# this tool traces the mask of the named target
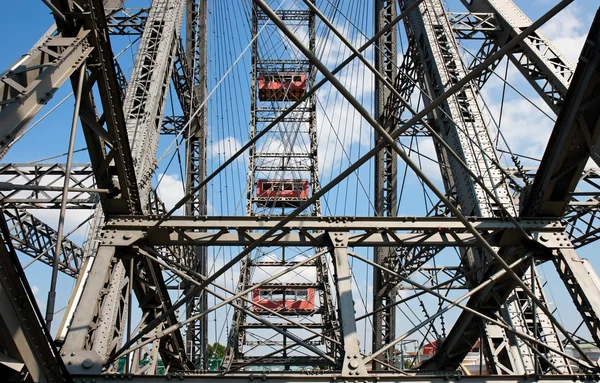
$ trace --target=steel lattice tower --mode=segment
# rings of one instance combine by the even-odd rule
[[[322,1],[318,0],[149,0],[146,8],[131,8],[125,0],[43,0],[55,23],[32,47],[0,74],[0,156],[11,161],[32,150],[23,138],[71,96],[67,154],[65,163],[5,163],[0,166],[0,381],[79,382],[124,379],[141,382],[177,379],[190,381],[357,382],[444,382],[462,379],[474,382],[597,382],[599,363],[587,349],[600,346],[600,277],[578,251],[598,240],[598,169],[600,125],[600,12],[594,19],[575,68],[539,30],[573,2],[592,8],[582,0],[558,0],[534,22],[511,0],[461,0],[461,12],[451,12],[443,0]],[[523,166],[504,139],[487,101],[491,79],[500,79],[507,88],[509,67],[514,69],[542,105],[534,105],[553,122],[550,138],[536,166]],[[184,196],[168,207],[159,188],[163,173],[165,137],[176,144]],[[548,266],[556,270],[554,280],[570,297],[568,321],[557,317],[546,276]],[[72,210],[88,210],[86,239],[74,240],[66,222]],[[406,186],[412,179],[426,201],[420,215],[406,214]],[[351,113],[331,118],[337,108],[347,108],[371,134],[368,144],[337,132],[356,133]],[[41,279],[49,280],[44,316],[35,289]],[[49,279],[29,269],[28,258],[45,265]],[[41,208],[58,212],[57,225],[42,218]],[[439,166],[439,180],[421,163],[423,157]],[[412,144],[420,140],[432,143],[430,154]],[[411,355],[404,354],[407,341],[419,343]],[[89,154],[89,163],[77,164],[79,151]],[[57,103],[61,87],[73,92]],[[331,159],[329,144],[344,155]],[[69,280],[69,298],[64,297],[63,278]],[[214,150],[222,140],[231,144],[227,150]],[[215,207],[215,188],[219,188],[221,206]],[[354,210],[346,208],[349,198],[356,198]],[[75,142],[84,142],[85,150],[75,150]]]
[[[283,79],[287,76],[293,81],[296,77],[305,78],[302,92],[311,89],[315,82],[316,70],[307,59],[293,53],[275,51],[267,44],[278,45],[271,41],[259,38],[259,31],[268,27],[269,18],[254,4],[252,10],[252,47],[250,138],[254,138],[269,125],[274,124],[274,128],[249,148],[248,186],[246,212],[247,216],[284,216],[309,198],[310,194],[320,191],[317,154],[316,94],[313,94],[300,103],[300,96],[292,94],[295,90],[286,86]],[[238,292],[254,289],[253,294],[247,296],[256,299],[256,291],[263,291],[272,297],[276,293],[283,296],[284,305],[269,312],[240,300],[238,304],[251,312],[235,311],[224,366],[227,371],[237,365],[251,365],[256,356],[247,355],[245,350],[254,344],[259,337],[253,333],[268,330],[273,331],[272,325],[264,325],[256,315],[278,316],[275,326],[283,328],[279,341],[270,336],[269,342],[280,344],[284,350],[259,361],[264,365],[283,365],[287,370],[292,366],[335,366],[335,360],[340,359],[339,348],[334,342],[339,342],[339,331],[331,330],[338,325],[334,307],[328,264],[323,249],[318,249],[317,256],[313,261],[304,264],[297,276],[312,271],[315,276],[313,280],[283,281],[276,279],[261,285],[260,280],[253,280],[257,269],[265,271],[268,277],[283,268],[297,265],[309,251],[283,247],[258,248],[256,254],[249,255],[241,262]],[[292,9],[278,9],[277,14],[291,28],[307,30],[308,49],[315,53],[316,43],[315,15],[308,7]],[[326,334],[328,339],[308,344],[312,356],[301,357],[286,345],[297,332],[308,329]],[[286,309],[287,302],[302,301],[295,295],[299,288],[305,290],[311,295],[318,296],[318,305],[313,309],[304,311]],[[321,204],[318,198],[307,209],[307,216],[319,217],[321,213]],[[298,102],[293,111],[282,119],[277,119],[283,109]],[[285,323],[284,316],[299,317],[299,324]],[[281,93],[267,89],[271,84],[283,84]],[[323,359],[323,351],[315,353],[314,345],[320,345],[330,360]],[[316,315],[320,319],[301,322],[302,318]],[[293,194],[299,186],[303,187],[303,192]],[[255,311],[253,324],[249,313]],[[289,41],[282,39],[282,44],[289,45]],[[311,191],[306,195],[302,195],[307,189]]]

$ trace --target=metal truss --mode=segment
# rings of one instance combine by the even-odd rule
[[[279,121],[280,105],[293,101],[284,99],[262,100],[258,97],[257,86],[259,75],[266,73],[297,73],[307,77],[305,93],[313,89],[317,72],[307,59],[286,54],[278,59],[264,53],[270,51],[269,41],[258,35],[259,27],[264,26],[270,19],[260,7],[252,6],[252,56],[250,137],[254,138],[267,126],[277,123],[277,131],[272,131],[260,142],[250,147],[246,209],[247,216],[286,215],[307,198],[290,197],[282,198],[265,197],[258,194],[257,181],[263,179],[273,181],[300,178],[310,184],[310,194],[318,193],[320,189],[317,152],[316,96],[304,97],[285,121]],[[281,333],[283,352],[268,361],[279,358],[286,367],[295,366],[324,365],[329,368],[338,364],[340,348],[334,343],[339,343],[339,331],[332,329],[337,326],[336,313],[333,303],[328,262],[322,253],[311,267],[316,271],[316,279],[313,283],[320,307],[316,312],[322,333],[330,335],[324,340],[325,352],[304,342],[303,347],[312,354],[306,358],[286,353],[288,339],[293,339],[293,332]],[[251,327],[246,326],[250,316],[242,310],[235,310],[233,316],[233,322],[223,367],[228,371],[234,367],[250,363],[252,357],[246,353]],[[252,282],[252,275],[258,261],[262,270],[274,270],[280,263],[296,257],[297,250],[289,247],[274,251],[277,259],[260,260],[260,250],[253,256],[248,255],[241,264],[237,291],[244,291]],[[312,0],[307,0],[300,9],[280,9],[275,13],[288,24],[308,30],[308,49],[314,53],[316,46],[316,34],[315,13],[319,13]],[[320,199],[315,199],[305,214],[318,217],[321,212]],[[274,151],[264,148],[264,143],[270,140],[281,140],[281,147]],[[286,288],[290,284],[279,282],[272,287]],[[237,304],[246,308],[246,303],[241,301]],[[305,143],[303,147],[297,147],[297,142]],[[306,312],[299,317],[308,317]],[[303,138],[297,139],[298,133]],[[256,235],[250,231],[249,236]],[[282,39],[284,45],[289,44]],[[321,247],[328,246],[324,242]],[[277,245],[284,244],[277,241]]]
[[[12,246],[18,251],[51,266],[56,256],[55,252],[56,248],[57,234],[56,230],[47,225],[25,210],[17,209],[3,208],[2,212],[6,221],[10,235]],[[60,271],[69,276],[77,278],[84,260],[85,254],[84,249],[66,238],[63,241],[62,250],[60,254],[58,266]]]
[[[98,81],[99,91],[104,113],[102,118],[97,117],[91,93],[81,102],[82,107],[80,113],[97,185],[120,193],[101,194],[100,200],[104,214],[142,212],[142,200],[146,200],[148,193],[140,194],[140,190],[148,190],[148,184],[143,181],[153,169],[153,160],[138,153],[147,153],[137,145],[145,145],[148,152],[155,152],[156,138],[161,125],[143,132],[143,136],[134,141],[133,152],[137,153],[135,165],[129,143],[134,127],[126,121],[133,117],[127,112],[135,108],[142,113],[148,111],[147,122],[161,121],[150,117],[151,114],[161,115],[163,108],[165,83],[170,79],[168,49],[157,49],[161,43],[173,46],[176,39],[173,27],[167,27],[163,32],[172,38],[161,39],[163,28],[160,24],[153,25],[142,38],[147,49],[142,51],[134,72],[138,73],[155,70],[156,76],[151,82],[147,77],[146,84],[134,78],[128,89],[125,113],[118,102],[120,98],[118,81],[113,65],[107,64],[113,62],[102,2],[91,1],[78,5],[77,11],[69,4],[59,4],[58,12],[69,14],[72,19],[66,21],[57,16],[57,28],[65,34],[78,28],[77,24],[81,22],[84,29],[93,31],[92,45],[94,49],[92,57],[98,65],[89,65],[90,76],[87,85],[90,90],[93,84],[90,80]],[[72,312],[72,319],[64,340],[63,349],[68,350],[72,369],[84,368],[81,361],[90,359],[96,370],[115,351],[125,328],[128,310],[126,297],[130,290],[138,296],[145,321],[149,322],[170,308],[170,301],[159,267],[146,260],[129,258],[124,253],[115,258],[115,248],[100,246],[89,274],[79,274],[77,299],[71,300],[68,312]],[[173,334],[155,345],[153,351],[160,354],[165,362],[181,369],[187,365],[183,341],[180,334]],[[171,15],[167,20],[175,26],[181,18],[182,6],[169,8]],[[149,100],[143,98],[151,89],[147,86],[158,86]],[[173,324],[176,319],[172,316],[164,319]],[[89,305],[80,305],[78,301],[98,303]],[[106,123],[108,130],[104,131],[101,123]],[[140,179],[139,187],[136,177],[137,172]],[[155,362],[151,371],[157,371]],[[160,75],[168,80],[159,81]],[[85,16],[79,17],[77,12],[82,12]],[[69,326],[68,319],[62,326]]]
[[[0,150],[5,153],[5,148],[42,107],[48,102],[54,93],[79,67],[90,55],[93,49],[88,38],[89,31],[81,31],[73,36],[68,36],[62,33],[53,36],[54,30],[52,27],[32,49],[0,76]]]
[[[207,99],[207,0],[154,0],[149,9],[123,9],[123,1],[81,0],[47,0],[58,25],[0,79],[0,149],[4,152],[53,92],[70,77],[76,100],[74,123],[80,118],[91,161],[90,165],[7,164],[0,167],[1,216],[0,232],[0,375],[16,379],[50,382],[116,380],[261,381],[434,382],[438,381],[523,382],[535,375],[537,382],[597,382],[597,366],[586,356],[575,357],[565,352],[565,343],[582,350],[550,312],[535,265],[552,261],[595,343],[600,344],[600,283],[591,265],[577,255],[575,248],[597,240],[597,172],[583,170],[588,158],[597,159],[600,75],[600,16],[596,18],[575,72],[536,29],[566,5],[565,0],[533,24],[510,0],[463,0],[470,13],[446,14],[441,0],[376,1],[375,37],[357,50],[309,0],[305,8],[273,11],[264,0],[252,0],[252,37],[258,37],[258,26],[270,22],[307,57],[280,60],[260,56],[263,40],[253,39],[251,93],[250,167],[246,217],[207,216],[206,184],[246,149],[239,150],[211,175],[206,173]],[[517,168],[516,174],[534,179],[525,183],[501,167],[477,100],[478,92],[504,54],[513,62],[559,116],[545,155],[535,176]],[[377,139],[371,150],[322,188],[316,158],[315,91],[328,80],[375,130]],[[17,258],[17,251],[39,260],[76,279],[75,288],[55,342],[41,316]],[[186,196],[176,207],[185,206],[187,217],[172,217],[151,188],[159,134],[182,134],[186,141]],[[376,217],[320,217],[320,197],[372,157],[376,159]],[[287,288],[316,288],[319,296],[318,321],[304,322],[283,310],[257,311],[249,295],[254,289],[282,287],[278,278],[305,267],[317,269],[316,281],[288,281]],[[311,195],[275,212],[263,206],[254,186],[258,176],[276,170],[310,173]],[[446,338],[439,341],[433,357],[413,370],[395,364],[396,345],[422,329],[436,332],[433,323],[454,307],[461,312]],[[397,217],[396,157],[401,157],[440,200],[427,217]],[[268,105],[257,100],[256,80],[260,71],[287,69],[308,72],[308,94],[296,103]],[[28,209],[60,208],[63,222],[66,209],[94,209],[91,240],[84,250],[61,236],[62,226],[55,230],[34,217]],[[223,372],[207,372],[207,315],[228,304],[235,310]],[[333,75],[357,57],[376,75],[375,116],[371,115]],[[433,136],[446,192],[439,191],[396,142],[400,136]],[[331,73],[314,54],[317,16],[354,53]],[[356,316],[350,257],[374,269],[376,294],[371,312]],[[440,300],[437,312],[425,312],[421,321],[398,337],[395,316],[399,305],[425,294]],[[109,35],[140,35],[140,50],[130,82],[114,61]],[[261,136],[289,131],[290,127],[308,137],[309,151],[291,155],[259,149]],[[479,339],[491,376],[462,376],[463,360]],[[207,249],[216,245],[243,248],[222,268],[208,275]],[[481,50],[468,70],[453,36],[482,40]],[[459,266],[428,267],[427,262],[447,247],[461,248]],[[356,323],[373,317],[373,348],[370,354],[361,353]],[[176,90],[184,116],[164,117],[164,105],[170,80]],[[319,371],[273,373],[245,371],[241,368],[291,365],[320,367]],[[404,19],[410,43],[398,69],[396,24]],[[242,271],[234,292],[215,282],[225,271],[239,264]],[[422,90],[426,107],[417,112],[407,102],[417,85]],[[245,352],[244,346],[280,346],[276,351],[256,355]],[[130,322],[134,293],[143,315],[138,326]],[[288,26],[305,26],[309,36],[307,48]],[[283,269],[255,281],[252,267]],[[274,247],[281,257],[275,261],[254,256]],[[376,248],[373,260],[353,252],[351,248]],[[361,54],[374,42],[376,47],[374,66]],[[249,335],[262,329],[278,334],[272,339],[253,338]],[[299,247],[313,250],[298,260],[289,254]],[[177,302],[171,302],[170,287],[185,290]],[[157,377],[160,359],[168,373]],[[221,302],[209,308],[207,294]],[[185,43],[180,37],[186,10]],[[449,298],[449,291],[465,293],[459,298]],[[176,312],[185,305],[185,320]],[[293,354],[300,347],[308,354]],[[317,69],[325,79],[317,82]]]
[[[396,296],[395,281],[387,279],[388,275],[377,269],[373,269],[373,281],[374,285],[373,296],[373,310],[384,309],[377,312],[373,321],[373,350],[379,349],[395,339],[396,310],[393,305]],[[382,150],[378,152],[375,159],[375,215],[382,217],[393,217],[397,215],[397,187],[398,159],[396,154],[391,146],[387,146]],[[375,68],[389,84],[396,83],[397,69],[397,28],[390,28],[375,42]],[[382,126],[387,126],[390,131],[397,127],[396,116],[392,98],[392,92],[378,79],[375,83],[375,114]],[[376,32],[382,31],[397,16],[396,1],[379,0],[375,2],[375,20]],[[375,253],[375,261],[380,264],[388,264],[395,256],[394,250],[389,248],[376,248]],[[394,359],[393,350],[389,351],[381,356],[381,360],[387,364],[393,364]],[[375,359],[372,368],[376,370],[382,369]],[[380,136],[375,134],[375,142],[381,140]]]
[[[586,56],[582,61],[573,80],[573,84],[566,96],[563,107],[571,112],[561,112],[549,145],[530,191],[525,192],[526,199],[522,202],[520,212],[521,216],[533,216],[538,215],[553,216],[560,216],[567,207],[569,199],[567,190],[573,190],[578,179],[590,154],[590,150],[574,153],[573,140],[586,140],[586,137],[595,137],[596,131],[593,126],[585,123],[591,119],[595,121],[597,117],[589,114],[584,118],[578,119],[583,123],[569,123],[569,129],[564,128],[567,119],[575,117],[580,109],[586,94],[590,95],[591,87],[579,82],[585,79],[597,78],[597,50],[592,48],[593,40],[599,38],[594,26],[591,31],[589,43],[592,44],[584,49],[582,54]],[[573,297],[590,296],[597,296],[597,288],[593,282],[593,276],[587,273],[569,271],[562,252],[558,251],[552,254],[558,256],[557,263],[557,269],[565,281],[570,281],[569,288]],[[463,344],[448,342],[448,349],[441,350],[440,358],[456,355],[458,348],[470,343]],[[583,305],[578,301],[574,299],[575,304],[581,312],[583,318],[590,318],[589,310],[596,312],[597,308]],[[515,285],[514,281],[505,280],[499,281],[497,291],[510,291]],[[481,307],[483,294],[475,295],[468,305]],[[459,323],[464,324],[454,332],[465,340],[464,319],[459,319]],[[563,235],[557,238],[557,246],[567,245],[571,246],[566,237]],[[594,320],[583,320],[590,327],[593,338],[596,326]],[[585,136],[572,134],[579,129],[588,129]],[[551,178],[550,174],[563,174],[564,171],[564,179],[559,180]],[[569,252],[569,260],[579,260],[575,253]],[[509,262],[516,254],[509,252],[506,258]],[[495,300],[494,306],[498,307],[503,301]],[[576,275],[580,278],[576,283],[572,281]],[[490,307],[491,300],[484,303],[486,307]],[[472,318],[472,327],[477,326]],[[569,156],[565,153],[573,153],[569,160]],[[552,160],[561,157],[560,161]],[[553,190],[554,186],[559,189]]]
[[[207,112],[207,62],[208,4],[206,0],[186,1],[186,61],[182,62],[181,42],[177,46],[176,62],[173,77],[180,100],[189,125],[184,135],[186,139],[186,192],[193,194],[184,207],[187,215],[207,215],[207,190],[197,187],[206,177],[206,148],[208,119]],[[208,353],[208,318],[204,317],[189,323],[186,333],[187,353],[196,366],[201,369],[207,369]],[[208,270],[208,251],[206,247],[184,248],[184,256],[188,259],[186,263],[201,275],[206,275]],[[186,315],[188,319],[198,312],[203,312],[208,308],[207,293],[201,291],[186,305]],[[184,80],[176,77],[181,75],[181,70],[185,75]]]
[[[78,35],[80,28],[93,32],[89,37],[92,52],[88,61],[96,65],[89,65],[84,88],[90,90],[81,102],[80,115],[92,165],[95,170],[96,185],[103,189],[120,190],[119,196],[113,198],[104,194],[100,197],[105,213],[124,212],[140,212],[139,196],[137,191],[133,163],[129,146],[120,144],[128,141],[122,109],[117,103],[120,99],[118,81],[113,61],[109,38],[106,32],[106,25],[103,5],[92,2],[80,4],[82,10],[74,11],[73,4],[67,4],[56,0],[57,9],[63,13],[72,13],[72,24],[58,17],[57,30],[65,36]],[[103,116],[97,116],[92,90],[95,85],[100,89],[100,98],[103,108]],[[78,13],[86,15],[75,22]],[[72,85],[76,88],[76,80],[72,77]],[[111,60],[106,60],[107,55]]]
[[[6,208],[35,209],[51,209],[60,207],[62,195],[62,188],[66,175],[65,164],[2,164],[0,168],[0,203]],[[70,188],[67,201],[67,208],[76,209],[95,209],[99,199],[99,191],[107,194],[108,190],[100,190],[95,188],[95,181],[92,167],[88,164],[74,164],[69,174]]]
[[[185,116],[165,116],[165,117],[162,123],[162,127],[161,134],[170,135],[176,135],[180,133],[185,125],[186,121]]]
[[[106,13],[108,30],[111,35],[140,35],[143,33],[144,27],[148,18],[148,14],[149,10],[145,8],[119,8],[115,9],[111,9]]]
[[[435,120],[439,132],[452,151],[458,153],[466,167],[458,164],[457,159],[449,156],[448,148],[436,147],[439,161],[449,169],[442,173],[447,190],[456,189],[456,201],[464,213],[486,217],[499,216],[506,214],[514,216],[516,211],[509,189],[498,168],[498,157],[482,117],[482,113],[476,99],[476,89],[468,84],[459,90],[454,96],[447,99]],[[452,26],[444,11],[441,1],[426,1],[420,5],[419,13],[413,13],[409,20],[414,36],[411,36],[418,48],[430,97],[435,100],[449,86],[465,76],[465,70],[452,31]],[[482,329],[488,335],[481,339],[485,346],[489,369],[495,373],[518,373],[522,371],[531,371],[530,352],[524,343],[519,351],[514,347],[507,346],[507,335],[504,330],[484,323]],[[489,262],[490,255],[473,249],[463,252],[463,261],[467,268],[481,267]],[[440,356],[446,353],[445,347],[451,347],[458,341],[468,343],[454,338],[461,331],[456,328],[461,327],[463,336],[469,332],[462,327],[466,323],[459,320],[439,349]],[[508,298],[508,304],[503,307],[506,317],[515,318],[522,315],[522,310],[514,304],[518,300]],[[477,336],[481,325],[479,318],[477,324],[472,325],[471,336]],[[484,275],[479,275],[468,280],[472,286],[477,286]],[[523,332],[527,331],[521,320],[514,320],[513,324]],[[561,346],[557,337],[547,336],[555,348]],[[425,362],[423,368],[427,368],[435,362],[437,356]],[[470,173],[480,180],[481,184],[471,184]],[[491,191],[497,196],[493,200],[487,196],[485,190]],[[445,368],[444,362],[434,368]],[[538,300],[542,297],[538,288]],[[465,354],[459,354],[457,358],[463,358]],[[476,137],[476,142],[471,142],[472,137]]]
[[[458,38],[469,39],[473,39],[478,37],[483,38],[480,32],[485,33],[496,32],[501,31],[495,19],[495,15],[491,13],[448,12],[447,15],[450,23],[452,24],[453,30],[456,34]]]
[[[595,143],[600,135],[597,122],[600,118],[600,111],[589,107],[598,97],[598,86],[600,78],[600,18],[597,14],[585,44],[570,88],[565,98],[563,107],[549,141],[549,144],[530,190],[526,191],[526,198],[521,211],[521,215],[561,216],[567,208],[571,194],[577,183],[589,158],[594,157],[595,147],[589,143]],[[584,265],[573,251],[558,252],[555,261],[558,273],[565,282],[584,321],[596,342],[600,343],[600,335],[598,331],[597,319],[600,307],[593,298],[599,294],[596,274],[581,270]],[[582,297],[587,297],[590,301],[586,303],[582,302]]]
[[[41,382],[67,382],[71,380],[58,352],[53,343],[52,338],[44,323],[33,294],[18,260],[16,252],[10,245],[11,242],[3,216],[0,220],[1,237],[0,256],[0,302],[2,306],[0,313],[0,324],[1,368],[3,379],[10,381],[20,381],[25,378],[32,381]]]
[[[530,83],[549,107],[557,113],[561,108],[574,71],[572,67],[551,43],[537,30],[536,33],[523,40],[508,56],[511,61]],[[461,0],[467,9],[472,12],[468,19],[479,18],[481,14],[489,14],[485,18],[496,21],[487,28],[478,28],[478,32],[483,33],[486,39],[485,46],[478,56],[495,52],[496,48],[490,45],[492,41],[500,48],[517,35],[527,26],[532,24],[531,20],[510,0]],[[473,34],[459,32],[459,36],[470,38]],[[485,81],[480,80],[480,85]]]

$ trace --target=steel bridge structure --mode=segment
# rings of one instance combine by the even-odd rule
[[[599,356],[585,350],[600,347],[600,280],[591,262],[577,254],[598,245],[600,198],[600,11],[585,0],[556,0],[534,22],[511,0],[456,0],[461,12],[451,12],[445,0],[148,0],[143,8],[123,0],[42,0],[51,26],[31,48],[0,74],[0,157],[13,159],[26,147],[21,141],[42,119],[60,88],[72,89],[66,161],[3,161],[0,175],[0,381],[97,382],[105,380],[223,382],[437,382],[465,380],[475,382],[597,382],[600,378]],[[509,67],[534,96],[553,125],[539,161],[522,165],[522,157],[500,143],[503,131],[487,104],[491,82],[501,79],[506,89]],[[572,65],[540,30],[573,3],[595,13],[576,66]],[[158,187],[164,178],[165,139],[175,143],[184,191],[174,201]],[[306,79],[301,92],[264,99],[258,84],[264,76]],[[262,290],[270,297],[289,294],[312,304],[300,309],[267,305],[257,298]],[[41,277],[27,268],[33,263],[43,269],[49,286],[45,305],[33,287]],[[569,302],[555,302],[545,272],[549,266]],[[68,232],[67,216],[84,211],[88,217]],[[420,192],[428,202],[417,215],[408,207]],[[412,146],[418,139],[433,143],[428,154]],[[303,185],[305,194],[282,194],[296,185]],[[570,307],[567,321],[562,320],[559,306]],[[434,164],[436,175],[422,164],[423,157]],[[418,344],[413,353],[405,353],[407,341]],[[82,227],[87,229],[83,241],[73,238]],[[138,50],[126,64],[121,54]],[[240,183],[232,179],[233,168],[242,174]],[[62,279],[70,282],[69,292],[59,288]],[[224,138],[234,127],[244,134]],[[227,148],[215,155],[215,141]],[[477,372],[468,367],[476,353]],[[411,181],[419,192],[404,192]],[[57,223],[48,221],[48,212],[56,213]],[[76,142],[85,142],[85,150],[75,150]],[[346,129],[356,125],[365,136]],[[345,116],[334,111],[346,104]],[[260,190],[271,184],[268,196]]]

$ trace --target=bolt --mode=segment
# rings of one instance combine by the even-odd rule
[[[541,235],[540,237],[541,241],[546,242],[550,239],[549,238],[547,235]]]
[[[128,240],[132,238],[132,234],[128,233],[127,233],[123,235],[123,239]]]
[[[358,360],[354,359],[352,359],[349,364],[350,368],[355,369],[357,369],[359,367],[359,363]]]
[[[91,359],[87,358],[82,362],[82,366],[87,369],[91,368],[93,365],[93,363]]]

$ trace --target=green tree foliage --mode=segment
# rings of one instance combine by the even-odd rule
[[[223,358],[225,354],[225,346],[215,341],[214,345],[208,345],[208,357],[211,358]]]

